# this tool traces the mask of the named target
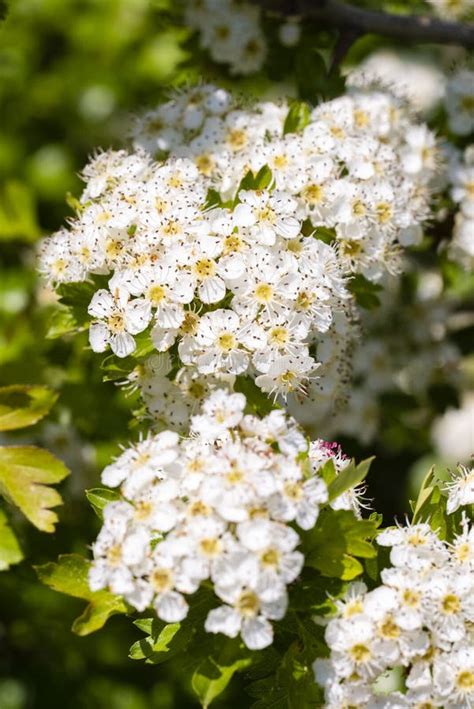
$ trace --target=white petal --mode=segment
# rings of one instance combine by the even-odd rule
[[[237,226],[243,227],[248,226],[255,224],[256,220],[252,210],[247,204],[243,204],[241,203],[236,206],[233,213],[233,223]]]
[[[224,298],[226,292],[226,288],[223,280],[219,277],[215,276],[204,280],[198,288],[198,293],[201,300],[205,303],[209,304],[218,302]]]
[[[221,607],[211,610],[208,615],[205,622],[205,631],[212,633],[222,633],[232,638],[236,637],[240,631],[241,621],[240,614],[234,609],[227,606],[221,606]]]
[[[110,292],[104,289],[101,289],[95,293],[88,307],[88,313],[95,317],[101,318],[106,317],[112,314],[116,308],[115,302]]]
[[[295,238],[299,234],[300,230],[300,223],[295,217],[287,216],[289,217],[280,218],[275,225],[277,233],[284,238],[289,239]]]
[[[273,630],[269,621],[259,616],[258,618],[244,619],[242,626],[242,630],[241,635],[247,647],[252,650],[259,650],[271,645],[273,638]]]
[[[104,352],[107,348],[109,341],[109,331],[105,324],[100,322],[95,322],[90,325],[89,332],[89,340],[91,347],[94,352]]]
[[[136,344],[134,339],[129,333],[124,332],[124,333],[110,336],[110,343],[112,351],[119,357],[122,358],[126,357],[132,353],[136,349]]]
[[[158,615],[161,619],[168,623],[172,623],[179,622],[185,618],[188,612],[188,605],[182,595],[174,591],[170,591],[159,596],[155,602],[155,608]]]
[[[127,304],[125,311],[126,330],[133,335],[142,332],[147,326],[150,321],[152,312],[150,302],[141,298],[140,299],[136,299]]]

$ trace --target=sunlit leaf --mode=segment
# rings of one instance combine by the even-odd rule
[[[371,457],[362,461],[357,466],[353,460],[333,479],[328,488],[329,500],[331,501],[338,497],[364,480],[375,457]]]
[[[60,555],[57,563],[51,562],[34,568],[42,583],[59,592],[89,601],[84,611],[73,623],[72,630],[79,635],[87,635],[103,627],[107,620],[113,615],[127,612],[127,606],[122,599],[106,590],[96,591],[91,591],[88,584],[88,575],[90,564],[88,560],[77,554]]]
[[[106,506],[112,502],[119,500],[121,497],[118,492],[105,488],[94,488],[85,491],[86,496],[91,505],[99,518],[103,519],[103,511]]]
[[[0,431],[5,431],[17,429],[29,426],[34,424],[43,418],[50,410],[56,401],[58,396],[55,392],[45,386],[33,385],[13,385],[0,388]]]
[[[0,571],[6,570],[12,565],[19,563],[23,558],[23,554],[19,543],[14,533],[9,524],[6,516],[3,510],[0,509]]]
[[[65,465],[48,451],[32,446],[10,446],[0,448],[0,492],[11,502],[19,508],[32,524],[42,531],[53,532],[57,521],[57,514],[50,509],[63,503],[58,491],[48,486],[57,483],[64,479],[70,473]]]

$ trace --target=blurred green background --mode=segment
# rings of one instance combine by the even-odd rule
[[[72,635],[69,627],[83,604],[41,587],[30,565],[54,559],[61,552],[85,553],[99,526],[84,496],[84,489],[98,484],[99,471],[134,433],[129,426],[130,412],[136,401],[110,383],[103,383],[97,359],[84,352],[86,337],[58,340],[46,338],[54,302],[35,276],[35,242],[43,235],[58,229],[70,213],[65,193],[79,194],[81,183],[77,175],[94,148],[121,145],[132,113],[161,100],[169,87],[218,73],[198,52],[189,63],[189,32],[176,21],[172,0],[10,0],[0,30],[0,384],[42,382],[60,391],[60,399],[49,419],[31,433],[8,437],[8,442],[27,438],[49,448],[65,459],[73,473],[61,488],[65,504],[59,513],[60,523],[56,535],[42,535],[14,517],[27,560],[9,572],[0,574],[0,709],[37,709],[63,707],[70,709],[183,709],[197,705],[176,663],[150,668],[126,658],[127,648],[142,635],[126,618],[113,618],[102,632],[84,639]],[[431,413],[427,418],[401,421],[398,412],[414,403],[403,399],[388,401],[384,410],[382,435],[366,449],[351,439],[343,441],[346,452],[357,457],[378,456],[371,472],[369,495],[388,521],[408,510],[406,472],[413,468],[416,482],[432,457],[428,423],[435,414],[458,402],[457,390],[441,380],[427,404]],[[246,707],[251,701],[243,698],[237,681],[220,705]],[[259,91],[269,83],[261,76],[239,82],[242,88]],[[467,352],[472,328],[459,334],[459,346]],[[371,48],[362,45],[357,59]]]

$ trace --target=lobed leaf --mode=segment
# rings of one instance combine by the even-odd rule
[[[8,522],[5,512],[0,509],[0,571],[6,570],[10,568],[10,566],[19,563],[24,557],[20,545],[15,535]]]
[[[58,517],[51,509],[63,503],[62,499],[58,492],[48,485],[60,482],[69,474],[68,468],[58,459],[48,451],[32,446],[10,446],[0,448],[0,492],[11,502],[16,505],[32,524],[42,531],[53,533]]]
[[[372,542],[377,533],[379,521],[374,519],[361,520],[356,518],[351,511],[326,509],[321,512],[316,526],[304,536],[304,548],[307,566],[317,569],[325,576],[334,577],[344,580],[351,580],[363,572],[363,566],[356,557],[367,559],[375,557],[377,552]]]
[[[10,386],[0,387],[0,431],[6,431],[13,430],[30,426],[42,419],[50,410],[56,401],[58,397],[56,393],[47,387],[38,385],[12,385]]]
[[[107,620],[113,615],[127,612],[127,606],[122,599],[106,590],[96,591],[91,591],[88,584],[88,575],[90,564],[88,560],[77,554],[60,555],[57,563],[53,562],[34,567],[40,581],[54,590],[64,594],[90,601],[83,612],[74,622],[72,626],[73,632],[81,636],[87,635],[103,627]]]

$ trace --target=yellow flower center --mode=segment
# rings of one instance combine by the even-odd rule
[[[395,623],[391,617],[387,617],[383,622],[379,628],[381,636],[387,639],[397,639],[400,635],[400,630],[399,626]]]
[[[245,247],[245,243],[237,234],[233,234],[226,237],[224,241],[223,250],[224,254],[227,254],[242,251]]]
[[[257,301],[262,304],[268,304],[272,300],[274,292],[272,286],[266,283],[261,283],[256,286],[254,291],[254,295]]]
[[[344,609],[344,614],[343,612],[344,617],[348,618],[361,613],[363,610],[363,605],[360,599],[356,599],[348,603],[347,604]]]
[[[284,487],[284,491],[286,496],[291,499],[296,501],[302,498],[302,491],[301,486],[297,483],[287,483]]]
[[[392,208],[390,204],[386,202],[381,202],[376,207],[377,218],[380,223],[384,224],[390,221],[391,217],[392,219],[393,212]]]
[[[228,132],[227,137],[227,142],[233,150],[240,150],[246,146],[247,142],[247,134],[242,130],[237,129],[233,129]]]
[[[118,334],[124,331],[125,327],[124,319],[121,314],[116,313],[108,317],[107,322],[108,329],[114,334]]]
[[[111,566],[116,566],[121,562],[122,554],[121,546],[117,544],[113,546],[108,550],[107,555],[107,560]]]
[[[135,518],[138,520],[144,520],[149,517],[151,513],[153,508],[150,502],[141,501],[136,504],[135,510]]]
[[[402,596],[403,602],[405,605],[412,608],[418,606],[420,601],[420,594],[410,589],[405,589]]]
[[[155,285],[150,288],[148,292],[148,296],[153,305],[158,306],[164,299],[166,295],[166,290],[164,286],[159,285]]]
[[[369,123],[369,115],[364,111],[360,109],[355,109],[353,113],[354,120],[356,127],[361,128],[366,127]]]
[[[150,577],[150,581],[154,589],[159,593],[164,592],[172,588],[173,584],[172,579],[173,581],[172,572],[167,569],[155,569],[152,573]]]
[[[231,333],[225,332],[220,334],[217,340],[217,343],[220,350],[227,353],[234,349],[236,345],[236,337]]]
[[[204,503],[200,501],[196,501],[189,506],[187,512],[190,517],[204,516],[208,516],[212,512],[211,508]]]
[[[288,330],[285,327],[279,326],[273,328],[270,332],[269,342],[278,346],[283,346],[288,342],[289,336]]]
[[[463,690],[472,691],[474,690],[474,672],[469,670],[464,670],[457,675],[456,679],[456,683],[457,687]]]
[[[203,554],[210,557],[218,555],[222,548],[222,544],[220,540],[216,538],[208,538],[200,541],[200,548]]]
[[[206,176],[212,175],[215,165],[214,161],[208,155],[204,154],[197,157],[195,161],[198,168],[200,172]]]
[[[180,327],[181,333],[187,335],[192,335],[196,332],[198,324],[199,319],[197,315],[191,311],[186,311],[183,321]]]
[[[311,184],[305,187],[302,194],[306,201],[313,205],[321,202],[323,198],[324,194],[324,190],[322,186],[315,184]]]
[[[280,558],[280,554],[278,550],[273,548],[269,548],[262,554],[260,558],[262,565],[272,567],[277,567],[279,563]]]
[[[459,598],[454,594],[447,594],[443,599],[441,605],[443,612],[449,615],[457,614],[461,609],[461,604]]]
[[[278,169],[280,169],[285,168],[288,164],[289,162],[287,156],[283,154],[275,156],[275,157],[273,161],[274,166]]]
[[[214,261],[210,259],[201,259],[196,262],[193,268],[194,273],[196,274],[198,278],[203,279],[213,276],[216,272],[216,266]]]
[[[240,596],[237,602],[236,606],[237,608],[243,616],[250,617],[254,616],[258,613],[259,607],[259,600],[255,593],[251,591],[244,591]]]
[[[352,211],[354,215],[360,217],[365,216],[367,209],[366,211],[366,207],[364,204],[361,200],[356,200],[355,202],[354,200],[352,207]]]
[[[350,649],[350,654],[355,663],[362,664],[360,663],[365,663],[369,660],[371,656],[371,652],[369,648],[365,645],[361,644],[356,644]]]

